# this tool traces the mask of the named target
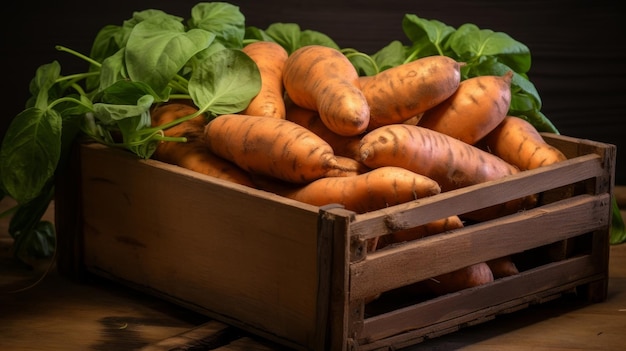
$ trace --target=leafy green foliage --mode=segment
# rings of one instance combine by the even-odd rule
[[[273,23],[264,30],[254,27],[248,27],[246,31],[246,40],[253,40],[272,41],[281,45],[290,54],[302,46],[311,45],[321,45],[331,47],[339,50],[339,47],[330,37],[323,33],[311,30],[302,30],[298,24],[292,23]]]
[[[612,198],[612,221],[610,231],[610,244],[617,244],[626,243],[626,228],[618,204],[614,195]]]
[[[52,256],[54,252],[56,244],[55,227],[50,221],[39,221],[33,229],[27,232],[21,231],[14,238],[14,255],[24,261],[26,261],[30,258],[44,258]]]
[[[361,75],[371,75],[392,67],[424,57],[435,55],[445,55],[465,64],[462,68],[462,79],[486,75],[504,75],[508,70],[514,73],[511,85],[512,95],[509,114],[521,117],[532,123],[539,131],[558,133],[558,131],[545,115],[540,112],[542,106],[539,94],[527,75],[531,65],[531,55],[528,47],[505,33],[480,28],[473,24],[467,23],[455,28],[437,20],[427,20],[412,14],[405,14],[402,23],[402,28],[411,45],[405,45],[394,41],[367,59],[367,55],[348,49],[343,50]]]
[[[109,146],[123,148],[142,158],[150,158],[160,140],[185,141],[185,138],[166,138],[161,131],[194,116],[188,116],[158,128],[151,127],[150,109],[154,104],[176,98],[192,99],[209,119],[218,114],[235,113],[243,110],[260,89],[260,75],[254,62],[240,51],[245,37],[244,18],[235,5],[216,3],[197,3],[192,9],[192,17],[186,26],[182,18],[152,9],[136,12],[120,26],[111,25],[103,27],[98,33],[92,45],[90,57],[61,46],[57,48],[85,60],[87,64],[86,72],[61,76],[61,65],[56,61],[39,67],[30,85],[31,96],[27,102],[27,108],[15,117],[10,124],[0,150],[0,189],[18,202],[11,219],[10,230],[15,242],[17,255],[49,256],[53,247],[54,231],[52,225],[39,221],[52,198],[55,175],[68,158],[69,149],[76,136],[82,134]]]
[[[54,173],[60,156],[61,132],[61,117],[55,110],[43,110],[33,107],[25,110],[15,117],[3,140],[0,152],[0,173],[2,177],[3,187],[10,196],[20,203],[24,203],[32,200],[37,197]]]
[[[205,110],[209,111],[214,114],[225,114],[245,109],[251,100],[258,92],[261,86],[261,78],[259,72],[251,58],[240,50],[222,50],[211,55],[201,62],[194,71],[189,83],[190,94],[195,104]],[[233,71],[232,66],[240,67]]]
[[[187,32],[181,23],[164,16],[159,16],[139,22],[130,34],[125,50],[125,62],[129,77],[132,81],[143,82],[159,92],[166,88],[171,80],[175,77],[183,66],[197,53],[208,47],[216,36],[212,33],[201,29],[192,29]]]
[[[196,28],[205,30],[216,35],[216,40],[227,48],[237,49],[243,47],[243,40],[245,33],[245,17],[236,6],[223,2],[207,2],[203,3],[199,3],[191,9],[191,17],[188,23],[189,28]]]
[[[52,198],[54,189],[52,183],[47,183],[41,191],[38,197],[18,207],[12,217],[9,226],[9,234],[14,238],[14,256],[26,262],[29,257],[40,258],[50,257],[54,251],[56,241],[54,227],[49,221],[38,221],[45,213]]]
[[[411,57],[423,57],[435,55],[444,55],[445,45],[449,37],[456,29],[438,20],[428,20],[422,19],[413,14],[406,14],[402,21],[402,27],[405,34],[412,44],[410,48]]]

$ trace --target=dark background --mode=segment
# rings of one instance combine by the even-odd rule
[[[626,90],[626,37],[625,14],[616,1],[568,1],[560,0],[534,1],[465,0],[413,1],[390,0],[376,1],[335,0],[307,1],[289,0],[233,1],[246,17],[246,24],[264,28],[274,22],[295,22],[305,29],[317,30],[329,35],[342,47],[352,47],[367,53],[373,53],[393,40],[405,40],[401,25],[403,14],[410,13],[426,19],[436,19],[454,27],[471,22],[481,28],[504,32],[530,47],[533,63],[529,76],[543,100],[543,111],[562,134],[615,144],[618,148],[616,184],[626,184]],[[28,85],[38,66],[59,59],[64,75],[85,70],[85,63],[54,49],[54,45],[63,45],[87,54],[98,30],[108,24],[120,25],[136,11],[152,8],[187,18],[197,1],[135,0],[111,0],[99,2],[60,0],[56,1],[29,1],[13,2],[14,11],[6,11],[2,24],[1,66],[3,70],[3,96],[6,102],[0,118],[0,135],[3,136],[11,119],[21,111],[28,96]]]

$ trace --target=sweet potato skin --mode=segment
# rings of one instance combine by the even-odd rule
[[[494,155],[442,133],[437,132],[423,127],[404,124],[394,124],[380,127],[364,135],[361,140],[360,147],[360,161],[371,168],[383,166],[396,166],[408,169],[436,180],[442,186],[442,192],[497,179],[520,172],[517,168]]]
[[[217,116],[206,125],[204,131],[204,141],[211,151],[217,155],[236,164],[243,169],[251,173],[273,177],[287,182],[298,183],[306,183],[324,176],[328,171],[336,166],[337,162],[333,151],[329,144],[309,130],[295,123],[282,119],[235,114]]]
[[[404,124],[395,124],[380,127],[368,133],[362,137],[360,145],[360,161],[370,168],[390,165],[405,168],[433,179],[439,183],[443,192],[502,178],[508,176],[519,173],[519,169],[491,153],[447,135],[424,127]],[[537,197],[533,195],[463,214],[461,218],[476,221],[483,221],[510,214],[532,207],[537,203]]]
[[[478,146],[494,154],[508,162],[516,166],[521,170],[529,170],[563,161],[567,158],[560,150],[546,143],[542,136],[531,123],[519,117],[511,116],[507,116],[498,126],[480,141]]]
[[[508,112],[511,99],[511,89],[510,85],[513,73],[510,71],[502,76],[496,76],[488,75],[469,78],[461,82],[455,92],[443,102],[423,113],[418,125],[440,132],[472,145],[484,137],[490,132],[504,119]]]
[[[203,133],[206,122],[204,115],[200,115],[164,130],[165,136],[174,137],[186,137],[188,142],[163,141],[158,144],[151,158],[164,162],[172,164],[220,179],[252,187],[254,186],[249,174],[230,162],[214,154],[208,149],[203,140]],[[152,126],[160,126],[181,117],[192,115],[199,110],[189,101],[175,101],[165,104],[155,105],[151,111]]]
[[[376,249],[381,249],[388,246],[419,239],[429,236],[445,232],[450,230],[462,228],[464,225],[462,220],[456,215],[451,216],[434,221],[415,227],[396,230],[389,234],[384,235],[378,238],[377,242]]]
[[[370,117],[370,108],[360,87],[358,73],[350,61],[338,50],[329,47],[318,45],[307,45],[298,49],[291,54],[286,62],[283,74],[283,82],[288,97],[297,105],[308,109],[318,111],[321,119],[328,128],[339,135],[350,136],[361,134],[367,127]]]
[[[487,263],[482,262],[431,278],[417,284],[422,284],[432,293],[436,295],[442,295],[458,291],[465,289],[479,286],[493,282],[494,278],[493,274]]]
[[[493,259],[486,262],[489,267],[490,268],[495,279],[514,275],[520,273],[513,259],[510,255],[505,256]]]
[[[339,204],[356,213],[363,213],[380,209],[421,198],[438,194],[441,190],[438,184],[433,180],[402,168],[394,167],[382,167],[364,173],[350,176],[324,177],[300,186],[289,186],[284,184],[270,183],[266,182],[261,185],[265,190],[273,192],[282,196],[316,206],[321,206],[331,204]]]
[[[341,156],[358,159],[358,151],[361,135],[347,136],[340,135],[328,128],[320,118],[319,112],[301,107],[287,99],[286,104],[286,119],[296,123],[308,129],[326,141],[332,148],[336,155]]]
[[[370,107],[370,121],[367,129],[372,130],[384,125],[404,122],[423,113],[441,103],[448,98],[458,89],[461,77],[460,70],[461,64],[450,57],[442,56],[428,56],[397,66],[388,69],[367,78],[361,77],[361,88]]]
[[[282,80],[283,71],[288,55],[287,51],[280,45],[274,42],[266,41],[257,41],[247,45],[241,50],[245,53],[256,63],[260,73],[261,79],[261,87],[259,92],[251,101],[247,107],[241,113],[247,115],[264,116],[283,119],[285,118],[284,88]]]

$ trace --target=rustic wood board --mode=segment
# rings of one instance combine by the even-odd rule
[[[283,341],[304,345],[311,342],[316,323],[318,290],[317,208],[293,201],[277,200],[277,195],[222,181],[154,160],[139,161],[129,153],[92,144],[81,147],[82,211],[85,265],[89,271],[126,283],[136,288],[159,296],[223,321],[266,334],[270,338],[274,335],[288,335],[293,339]]]

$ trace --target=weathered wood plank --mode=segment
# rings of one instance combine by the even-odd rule
[[[605,195],[596,197],[587,195],[567,200],[487,222],[473,225],[446,233],[409,242],[369,254],[364,260],[351,264],[350,299],[359,299],[455,270],[476,263],[526,250],[562,240],[608,226],[608,217],[609,195]],[[415,267],[410,270],[405,267]]]

